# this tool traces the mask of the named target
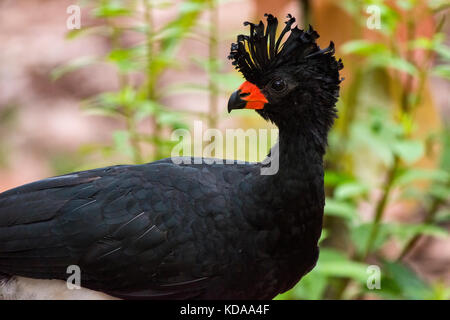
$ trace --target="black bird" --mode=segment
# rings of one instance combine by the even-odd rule
[[[279,142],[271,151],[269,160],[279,157],[279,170],[274,174],[261,174],[261,170],[269,166],[270,162],[238,164],[175,164],[170,158],[147,164],[116,166],[74,173],[42,180],[0,193],[0,272],[3,278],[3,294],[22,278],[67,280],[67,266],[76,265],[81,269],[81,286],[119,298],[132,299],[269,299],[289,289],[315,266],[319,254],[318,241],[321,233],[324,203],[323,162],[328,133],[337,114],[335,107],[339,93],[341,61],[335,60],[333,43],[323,50],[315,43],[319,35],[311,27],[306,31],[293,26],[296,19],[289,15],[280,35],[276,37],[278,20],[269,13],[266,25],[245,22],[250,28],[250,35],[239,35],[231,47],[229,58],[247,81],[229,98],[228,111],[239,108],[255,109],[263,118],[272,122],[279,128]]]

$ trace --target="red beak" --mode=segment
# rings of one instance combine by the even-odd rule
[[[228,105],[228,110],[229,112],[234,109],[263,109],[265,104],[269,102],[267,99],[262,93],[258,87],[249,81],[245,81],[239,88],[239,89],[232,94],[229,100]]]

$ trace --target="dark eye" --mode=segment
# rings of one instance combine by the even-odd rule
[[[282,91],[286,88],[286,84],[284,80],[280,79],[277,79],[272,82],[271,87],[273,89],[276,91]]]

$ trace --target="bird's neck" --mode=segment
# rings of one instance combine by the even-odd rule
[[[311,136],[310,132],[303,130],[294,130],[281,127],[279,131],[279,168],[275,175],[254,175],[241,182],[240,194],[244,193],[246,201],[242,203],[247,221],[263,229],[272,229],[280,231],[280,235],[273,244],[276,248],[277,254],[289,256],[296,252],[302,252],[306,255],[311,255],[311,261],[315,259],[315,249],[321,233],[324,203],[323,166],[323,145],[318,144],[318,140]],[[255,212],[255,202],[259,210]]]
[[[322,202],[323,192],[323,172],[324,138],[326,141],[326,135],[322,140],[318,133],[303,127],[279,127],[278,156],[278,172],[273,175],[268,175],[265,180],[268,188],[272,189],[273,192],[281,191],[280,198],[284,201],[298,201],[301,196],[307,194],[314,197],[318,197],[318,201]]]
[[[278,169],[275,174],[264,175],[260,172],[256,172],[242,181],[237,191],[240,196],[252,201],[243,204],[250,217],[256,222],[259,215],[254,213],[252,209],[252,203],[257,203],[259,207],[267,209],[260,214],[268,215],[282,224],[286,223],[285,218],[295,224],[301,224],[305,221],[318,216],[322,217],[324,204],[323,165],[323,146],[313,137],[314,133],[303,129],[298,130],[280,127],[278,146],[279,150]],[[274,147],[271,152],[272,162],[276,151]]]
[[[279,126],[278,157],[278,167],[275,174],[266,175],[256,171],[239,183],[236,195],[247,200],[241,204],[249,220],[256,224],[266,221],[268,223],[276,223],[282,225],[290,224],[301,225],[307,221],[317,218],[320,226],[323,213],[324,201],[323,169],[324,141],[326,141],[326,135],[323,140],[316,137],[317,132],[309,130],[307,126],[297,126],[292,128]],[[254,203],[265,209],[258,213],[254,212]],[[276,157],[276,146],[271,151],[272,162]],[[265,219],[260,219],[260,215],[264,215]],[[266,167],[267,163],[261,166]],[[270,163],[271,168],[274,163]]]

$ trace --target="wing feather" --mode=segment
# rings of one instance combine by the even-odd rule
[[[194,253],[194,248],[190,248],[189,236],[176,230],[183,228],[183,215],[193,208],[189,201],[189,189],[179,186],[180,181],[189,186],[198,183],[199,169],[183,168],[166,160],[139,166],[118,166],[92,170],[42,180],[13,189],[0,194],[0,273],[46,279],[66,279],[68,265],[79,265],[82,271],[82,286],[117,296],[138,299],[143,298],[196,297],[204,288],[207,277],[186,273],[196,263],[194,254],[187,256],[181,261],[174,256],[176,249]],[[207,192],[202,189],[196,188],[196,192]],[[184,238],[176,238],[179,233]]]

